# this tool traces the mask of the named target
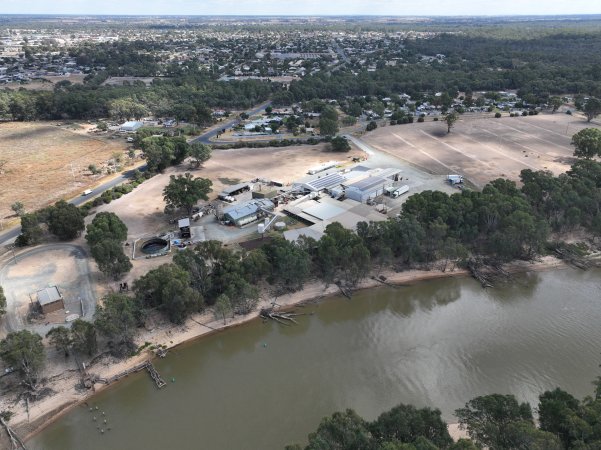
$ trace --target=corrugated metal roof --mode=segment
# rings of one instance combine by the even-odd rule
[[[135,129],[139,128],[143,126],[143,122],[135,121],[128,121],[121,125],[120,129]]]
[[[385,168],[387,169],[382,169],[377,175],[384,178],[392,178],[396,175],[402,173],[402,169],[392,168]]]
[[[248,183],[240,183],[235,185],[224,187],[222,191],[223,194],[229,195],[233,192],[234,192],[245,189],[245,188],[249,188],[252,186]]]
[[[240,219],[256,213],[260,208],[271,210],[275,209],[275,204],[267,199],[256,199],[245,203],[237,205],[233,205],[224,209],[222,214],[229,216],[232,220],[236,221]]]
[[[181,228],[186,227],[190,227],[190,220],[189,218],[186,218],[178,220],[178,227]]]
[[[377,187],[380,187],[391,184],[391,180],[377,176],[370,177],[366,177],[345,186],[348,188],[353,188],[364,192],[369,191]]]
[[[305,183],[309,186],[314,190],[318,191],[324,189],[331,188],[343,183],[347,179],[339,173],[333,173],[320,178]]]
[[[43,306],[57,301],[62,298],[56,286],[52,286],[39,291],[37,293],[38,302]]]
[[[322,220],[327,220],[345,212],[345,209],[337,206],[325,203],[321,203],[316,205],[311,206],[302,210],[306,214],[308,214]]]

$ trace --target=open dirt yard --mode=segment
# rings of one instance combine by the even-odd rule
[[[104,137],[86,135],[85,130],[89,125],[58,126],[52,122],[8,122],[0,124],[0,220],[6,221],[14,217],[10,205],[17,201],[23,202],[27,212],[44,206],[63,197],[75,196],[89,186],[98,181],[97,176],[92,176],[86,168],[91,164],[96,164],[99,168],[116,152],[122,153],[127,150],[127,145],[123,139],[108,139]]]
[[[145,182],[129,194],[106,205],[101,206],[95,210],[115,212],[128,226],[128,239],[130,240],[169,229],[167,217],[164,213],[163,189],[169,183],[169,176],[191,172],[194,176],[208,178],[213,181],[213,192],[210,196],[211,200],[215,199],[224,186],[258,178],[264,178],[289,184],[296,179],[305,176],[309,168],[323,162],[334,160],[351,162],[352,157],[365,155],[361,150],[354,150],[347,153],[334,153],[327,151],[324,143],[316,146],[296,146],[277,148],[246,148],[226,150],[215,150],[211,159],[202,168],[192,171],[187,163],[169,169]]]
[[[0,284],[4,287],[7,298],[7,312],[6,317],[2,324],[8,331],[15,331],[27,328],[43,335],[51,328],[57,324],[63,324],[67,314],[82,314],[82,303],[84,310],[84,315],[87,319],[93,316],[96,306],[96,281],[84,249],[78,245],[63,243],[45,245],[19,252],[16,258],[6,257],[0,263]],[[48,316],[41,323],[27,323],[26,318],[31,298],[36,301],[36,292],[50,286],[57,286],[64,300],[65,308]],[[0,335],[4,334],[0,329]]]
[[[517,181],[522,169],[545,170],[558,174],[566,171],[573,160],[572,156],[574,149],[570,144],[572,135],[584,128],[596,126],[576,117],[564,114],[542,114],[537,116],[490,118],[459,120],[448,135],[446,125],[442,122],[430,122],[380,128],[363,136],[362,140],[374,148],[404,160],[435,174],[445,174],[454,173],[461,174],[478,187],[482,187],[493,178],[504,177]]]

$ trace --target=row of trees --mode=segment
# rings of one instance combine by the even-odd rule
[[[6,309],[7,303],[5,294],[2,286],[0,286],[0,317],[1,317],[6,313]]]
[[[151,86],[147,87],[143,83],[130,86],[109,86],[98,84],[107,77],[90,78],[85,85],[72,85],[68,82],[57,85],[53,91],[9,90],[0,91],[0,118],[8,118],[20,121],[66,119],[86,120],[110,117],[116,120],[124,120],[143,117],[150,114],[156,117],[172,117],[179,121],[201,124],[210,124],[213,120],[211,108],[218,107],[233,109],[244,109],[268,99],[273,92],[279,89],[279,85],[252,80],[245,81],[219,82],[197,68],[191,67],[183,73],[179,73],[169,79],[156,80]]]
[[[43,234],[42,225],[46,225],[49,231],[59,239],[65,241],[71,240],[79,236],[85,227],[84,221],[85,213],[74,205],[61,200],[54,205],[37,211],[32,213],[26,213],[21,216],[21,232],[16,241],[17,246],[24,246],[37,243]]]
[[[197,142],[189,144],[183,136],[172,137],[160,135],[154,135],[154,130],[142,128],[137,132],[134,144],[142,149],[145,158],[147,162],[147,169],[151,172],[161,172],[169,166],[179,164],[185,160],[189,155],[192,159],[194,166],[199,167],[211,157],[211,149],[208,145]]]
[[[110,212],[101,212],[96,215],[92,221],[87,227],[86,239],[90,248],[91,253],[95,260],[101,272],[107,276],[117,280],[132,269],[132,265],[129,259],[125,254],[123,248],[123,243],[127,238],[127,226],[120,220],[118,216]]]
[[[587,397],[581,401],[559,388],[540,394],[538,408],[539,427],[535,424],[531,406],[527,403],[519,403],[513,395],[494,394],[477,397],[455,412],[461,426],[468,431],[470,438],[453,442],[438,409],[422,408],[401,404],[382,414],[371,423],[363,419],[350,409],[323,419],[315,432],[309,435],[306,450],[338,449],[343,450],[476,450],[484,447],[493,450],[514,450],[518,449],[543,450],[595,449],[601,447],[601,392],[598,381],[594,397]],[[300,445],[288,445],[286,450],[302,450]]]

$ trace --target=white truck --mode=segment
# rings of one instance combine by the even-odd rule
[[[393,193],[393,198],[396,198],[408,192],[409,191],[409,187],[408,185],[405,185],[401,186],[396,190]]]
[[[387,188],[387,193],[390,197],[395,198],[397,198],[406,193],[410,190],[408,185],[402,185],[402,186]]]

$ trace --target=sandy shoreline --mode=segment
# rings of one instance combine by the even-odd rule
[[[56,392],[51,396],[30,405],[28,413],[21,402],[11,408],[15,414],[10,423],[14,430],[26,440],[38,433],[71,409],[90,399],[96,394],[109,386],[97,385],[96,391],[79,391],[74,388],[79,381],[79,373],[71,367],[67,369],[63,367],[61,372],[47,376],[53,380],[48,385]],[[270,306],[272,300],[262,300],[251,314],[230,319],[225,326],[222,320],[215,320],[210,312],[196,315],[187,320],[183,326],[175,326],[162,323],[151,329],[145,329],[136,336],[136,344],[141,345],[146,342],[163,345],[172,348],[210,334],[243,324],[257,318],[262,307]],[[335,285],[326,286],[321,282],[310,282],[300,291],[279,297],[276,302],[280,307],[285,308],[309,302],[319,301],[329,297],[340,295],[340,289]],[[398,273],[390,271],[380,272],[387,278],[386,282],[393,285],[411,284],[441,278],[467,276],[468,272],[462,269],[456,269],[451,271],[430,270],[432,271],[412,270]],[[114,362],[111,358],[105,358],[90,368],[89,372],[104,378],[108,378],[153,357],[151,351],[145,350],[141,354],[123,361]],[[505,268],[510,273],[522,273],[548,270],[568,267],[563,262],[552,257],[546,257],[535,263],[521,262],[512,263]],[[384,285],[375,279],[364,279],[355,290],[371,289]],[[464,433],[457,429],[456,424],[450,424],[449,428],[454,437],[462,437]]]

